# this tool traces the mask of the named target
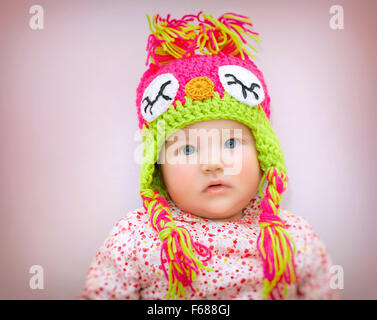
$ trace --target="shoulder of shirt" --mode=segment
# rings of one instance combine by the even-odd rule
[[[140,207],[129,211],[121,217],[118,221],[116,225],[123,226],[131,224],[139,225],[147,221],[148,220],[148,216],[144,208]]]
[[[294,214],[290,211],[285,209],[281,209],[279,213],[279,217],[283,220],[286,226],[287,230],[291,230],[294,229],[298,231],[301,230],[305,233],[313,231],[313,230],[310,224],[304,217]]]
[[[103,245],[104,250],[118,250],[119,246],[122,245],[127,246],[127,248],[132,248],[135,242],[136,236],[139,233],[141,224],[140,219],[141,215],[144,211],[143,208],[138,208],[133,210],[129,211],[119,219],[117,221],[112,227],[111,231],[109,232]]]
[[[133,210],[128,211],[121,219],[140,219],[140,217],[147,216],[144,208],[142,207],[140,207]]]
[[[323,253],[327,252],[327,248],[325,244],[322,240],[320,236],[306,219],[301,216],[295,215],[290,212],[291,211],[281,209],[279,216],[285,223],[286,229],[293,239],[295,243],[297,248],[301,248],[302,252],[308,254],[312,254],[314,249],[318,252]],[[309,247],[311,248],[309,251]]]
[[[136,209],[132,210],[129,211],[120,218],[113,226],[110,236],[117,236],[130,231],[133,232],[137,230],[140,226],[144,222],[148,219],[147,215],[143,207],[141,207]]]

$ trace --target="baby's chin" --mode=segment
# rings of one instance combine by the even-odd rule
[[[217,199],[217,201],[211,201],[200,203],[196,202],[195,208],[192,208],[192,213],[203,218],[208,219],[230,219],[239,214],[242,209],[240,207],[239,211],[235,202],[228,199]]]

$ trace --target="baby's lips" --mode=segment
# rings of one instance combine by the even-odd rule
[[[218,179],[216,180],[212,180],[209,182],[207,184],[203,190],[204,191],[205,191],[210,187],[216,185],[222,185],[228,187],[230,187],[230,185],[226,182],[222,180]]]

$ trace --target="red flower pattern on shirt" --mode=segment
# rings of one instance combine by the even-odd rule
[[[193,238],[211,249],[213,258],[204,264],[216,271],[201,270],[193,285],[195,292],[187,289],[184,299],[263,299],[263,268],[256,246],[257,237],[260,231],[258,220],[260,212],[259,206],[261,199],[257,194],[244,209],[242,219],[224,222],[218,222],[198,217],[182,211],[168,198],[168,203],[175,222],[188,230]],[[151,226],[147,214],[143,207],[129,212],[117,222],[92,261],[87,275],[84,289],[77,299],[165,299],[168,288],[168,282],[165,277],[160,263],[160,251],[161,243],[158,236]],[[331,259],[325,246],[306,220],[285,210],[281,210],[279,215],[285,223],[287,229],[296,245],[295,259],[297,278],[297,283],[288,286],[288,293],[285,299],[327,299],[338,298],[338,291],[330,288],[330,273]]]

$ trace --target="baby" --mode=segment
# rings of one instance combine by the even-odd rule
[[[151,34],[148,40],[148,58],[151,62],[148,70],[144,73],[137,91],[137,110],[143,137],[143,160],[140,173],[140,191],[143,207],[129,212],[117,222],[93,260],[88,272],[85,287],[79,299],[319,299],[335,298],[337,293],[330,288],[330,257],[322,241],[304,219],[280,208],[279,204],[288,182],[283,152],[270,124],[270,100],[262,73],[252,61],[245,45],[245,34],[259,42],[258,34],[246,28],[253,25],[247,17],[231,13],[225,14],[218,19],[200,12],[197,16],[187,15],[178,20],[156,16],[150,22]]]
[[[255,195],[263,174],[258,161],[254,138],[249,128],[241,123],[233,120],[225,119],[218,119],[191,124],[170,137],[165,143],[161,153],[163,157],[161,169],[164,183],[168,191],[169,198],[183,211],[205,218],[218,221],[238,220],[242,218],[242,210]],[[226,155],[229,163],[224,163]],[[167,153],[168,148],[172,151]],[[234,134],[238,131],[238,135]]]

